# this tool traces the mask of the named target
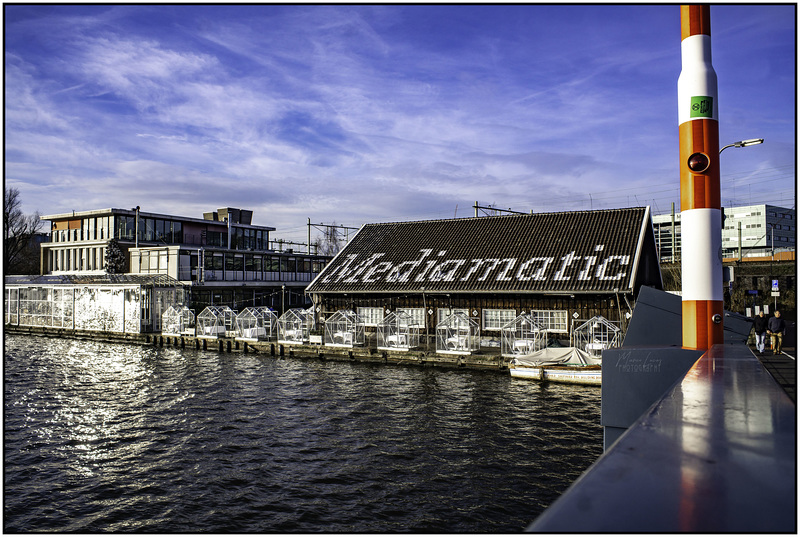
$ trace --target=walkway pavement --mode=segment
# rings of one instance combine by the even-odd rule
[[[782,354],[778,355],[773,355],[772,350],[767,348],[762,355],[757,351],[754,346],[749,347],[759,359],[766,369],[784,390],[791,399],[796,404],[796,382],[797,378],[796,369],[796,347],[783,348]]]

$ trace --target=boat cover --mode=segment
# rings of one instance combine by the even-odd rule
[[[514,358],[511,362],[511,365],[522,367],[539,367],[545,365],[573,365],[577,366],[598,365],[601,363],[601,358],[590,354],[576,347],[547,347],[531,354]]]

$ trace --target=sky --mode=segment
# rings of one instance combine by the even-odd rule
[[[201,218],[203,213],[225,206],[254,210],[253,224],[276,227],[271,238],[306,242],[308,221],[359,228],[363,223],[472,217],[475,203],[522,212],[567,211],[650,205],[656,215],[679,209],[677,82],[680,71],[680,11],[678,5],[145,5],[30,5],[4,5],[5,182],[20,191],[24,213],[52,214],[115,207]],[[720,146],[749,138],[765,138],[762,145],[726,149],[720,159],[723,207],[764,203],[796,207],[796,5],[731,5],[711,6],[712,62],[718,77]]]

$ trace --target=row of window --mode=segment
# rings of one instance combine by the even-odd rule
[[[63,271],[86,271],[103,270],[105,267],[105,248],[99,247],[91,247],[87,248],[51,249],[46,266],[48,272]]]
[[[532,310],[528,313],[533,314],[536,319],[547,331],[568,333],[567,310]],[[481,309],[481,325],[483,330],[494,330],[498,331],[515,319],[518,315],[515,309]],[[357,312],[367,326],[376,326],[383,320],[386,313],[383,307],[358,307]],[[437,308],[437,315],[436,324],[440,323],[449,316],[456,313],[462,313],[468,316],[475,317],[479,314],[475,309],[471,311],[467,308]],[[425,308],[397,308],[396,312],[403,312],[410,315],[416,326],[425,327]]]
[[[319,273],[325,265],[324,261],[310,258],[261,255],[255,254],[241,254],[210,252],[204,252],[203,267],[208,270],[248,271],[252,272],[311,273]],[[191,265],[194,270],[198,264],[197,254],[191,254]]]
[[[197,244],[224,248],[228,248],[228,233],[224,231],[205,230],[200,235],[190,234],[184,235],[184,228],[182,222],[173,220],[139,217],[139,240],[146,242],[159,242],[165,244]],[[241,250],[251,249],[256,250],[267,250],[269,245],[269,231],[231,226],[231,248]],[[117,224],[115,237],[118,239],[135,240],[136,232],[136,216],[117,215],[116,220]]]
[[[763,240],[766,236],[763,235],[759,236],[742,236],[742,242],[751,241],[759,241]],[[788,242],[792,239],[789,238],[791,237],[779,236],[774,237],[774,242]],[[729,242],[738,242],[738,237],[723,237],[722,241]],[[767,235],[766,240],[767,246],[773,242],[773,238]]]

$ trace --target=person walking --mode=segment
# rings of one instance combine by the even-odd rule
[[[786,326],[785,322],[781,317],[780,312],[776,310],[773,317],[768,320],[767,333],[771,335],[772,346],[774,355],[781,354],[782,340],[784,333],[785,335]]]
[[[766,334],[768,326],[768,318],[764,316],[764,311],[761,310],[753,323],[753,328],[755,333],[756,347],[759,353],[763,354],[765,348]]]

